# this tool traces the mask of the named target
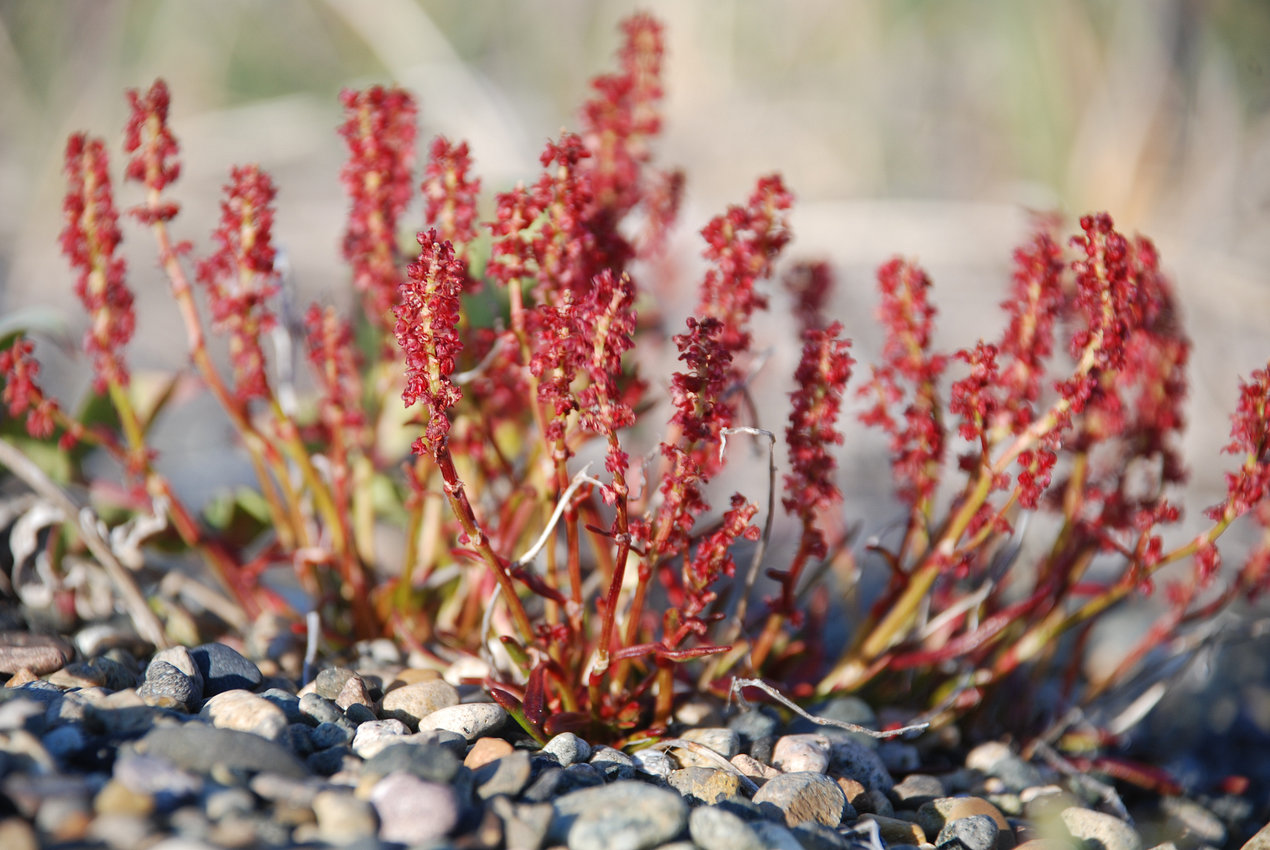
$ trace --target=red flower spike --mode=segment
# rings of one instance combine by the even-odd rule
[[[471,159],[467,142],[453,144],[440,135],[432,143],[424,180],[421,187],[426,202],[425,221],[429,226],[436,227],[440,236],[458,246],[466,245],[475,238],[476,203],[480,192],[481,182],[479,178],[470,178]]]
[[[929,348],[936,310],[928,300],[929,279],[919,267],[896,257],[877,271],[881,297],[878,315],[886,331],[882,365],[876,368],[871,380],[858,392],[875,397],[873,406],[861,414],[861,421],[882,429],[891,435],[892,469],[901,499],[913,506],[930,502],[937,484],[944,446],[944,434],[935,397],[935,387],[946,366],[946,356],[930,354]],[[909,403],[902,413],[902,425],[892,414],[891,409],[907,396],[900,382],[910,385]]]
[[[665,248],[670,232],[677,220],[682,200],[686,177],[681,169],[667,172],[655,172],[644,194],[643,202],[645,210],[646,220],[639,244],[639,252],[642,257],[651,257],[660,254]]]
[[[1035,415],[1034,406],[1040,395],[1046,362],[1053,352],[1055,322],[1064,301],[1061,282],[1063,266],[1061,248],[1045,230],[1038,230],[1029,244],[1015,251],[1012,297],[1002,304],[1009,316],[1009,324],[998,346],[1002,362],[1000,377],[1002,408],[1012,433],[1019,433],[1031,423]]]
[[[590,353],[582,365],[589,379],[588,385],[579,393],[578,400],[582,425],[597,433],[614,435],[619,430],[635,423],[635,414],[629,400],[624,397],[618,384],[622,371],[622,355],[633,347],[636,316],[634,309],[634,285],[629,276],[623,275],[615,279],[611,272],[605,271],[595,280],[586,300],[577,310],[578,322],[575,333],[581,338],[594,341]],[[624,474],[628,464],[628,458],[615,439],[610,439],[605,468],[613,475]]]
[[[619,53],[620,73],[598,77],[590,84],[597,94],[582,107],[583,138],[595,158],[589,169],[593,173],[595,197],[599,205],[620,217],[640,200],[641,167],[652,157],[647,142],[660,131],[661,121],[659,108],[663,93],[661,79],[664,44],[662,25],[649,15],[641,13],[626,19],[621,26],[626,39]]]
[[[352,329],[333,307],[322,308],[315,304],[310,306],[305,318],[308,356],[321,391],[320,416],[326,428],[333,433],[359,427],[366,423],[359,402],[362,392],[358,353],[354,343]]]
[[[702,284],[697,316],[719,319],[724,328],[721,340],[724,348],[732,355],[748,350],[750,343],[749,322],[754,312],[767,306],[767,297],[755,290],[756,283],[769,275],[777,257],[790,238],[785,214],[792,205],[792,197],[777,174],[760,179],[746,206],[730,206],[726,213],[713,219],[701,232],[708,245],[703,255],[713,264]]]
[[[531,273],[535,254],[530,229],[544,210],[541,201],[522,186],[518,186],[513,191],[497,195],[495,221],[488,224],[494,239],[487,269],[489,276],[508,287]]]
[[[980,443],[987,449],[987,429],[996,416],[999,404],[996,394],[1000,380],[997,359],[998,351],[997,346],[980,341],[973,350],[958,351],[955,356],[970,366],[970,374],[952,384],[949,399],[949,412],[960,417],[959,434],[964,440]]]
[[[798,387],[791,397],[791,411],[786,436],[791,470],[784,478],[785,495],[783,505],[786,513],[802,518],[805,534],[812,534],[813,541],[809,555],[822,558],[825,554],[823,536],[816,526],[817,515],[842,499],[841,493],[834,481],[836,462],[829,451],[829,446],[841,444],[844,438],[836,426],[846,385],[851,376],[854,360],[849,356],[850,341],[842,338],[843,328],[838,321],[826,328],[805,330],[802,358],[794,376]]]
[[[339,128],[349,148],[349,159],[341,171],[341,179],[352,201],[342,254],[352,266],[355,286],[362,295],[366,311],[373,324],[387,330],[392,326],[391,313],[400,279],[397,263],[396,235],[398,219],[411,198],[417,109],[413,96],[401,89],[376,86],[361,92],[346,90],[340,94],[346,111],[346,122]]]
[[[54,416],[59,410],[57,403],[44,394],[38,383],[40,364],[31,354],[34,348],[33,341],[19,336],[10,347],[0,352],[0,373],[4,378],[4,387],[0,399],[7,407],[9,415],[15,418],[26,416],[26,429],[29,435],[37,439],[45,439],[51,436],[54,430]]]
[[[444,446],[450,426],[448,412],[462,397],[462,391],[450,380],[462,345],[457,332],[464,272],[462,265],[455,257],[452,243],[442,241],[435,230],[417,235],[421,249],[417,261],[409,265],[406,282],[401,285],[399,301],[394,311],[396,316],[395,336],[405,357],[407,383],[402,398],[408,408],[421,400],[427,409],[428,420],[424,434],[414,444],[414,453],[434,456]]]
[[[180,172],[179,147],[168,125],[170,98],[166,83],[160,78],[154,82],[149,90],[143,95],[137,90],[128,90],[127,95],[132,110],[125,131],[125,151],[133,155],[126,168],[125,179],[143,183],[148,191],[147,204],[131,209],[132,214],[146,224],[170,221],[179,212],[179,203],[159,201],[164,189],[178,179]]]
[[[783,283],[794,299],[794,311],[802,328],[807,329],[821,328],[824,324],[824,308],[834,288],[833,271],[826,261],[801,262],[792,267],[783,279]]]
[[[274,269],[276,252],[272,244],[273,204],[276,191],[269,176],[255,165],[231,168],[231,182],[224,187],[226,196],[221,205],[221,222],[212,237],[219,246],[217,252],[198,265],[196,277],[207,289],[214,329],[228,334],[236,397],[242,402],[268,397],[270,393],[261,338],[276,325],[276,318],[265,304],[277,291]]]
[[[1226,474],[1228,495],[1224,502],[1209,509],[1206,514],[1216,522],[1235,518],[1247,512],[1263,502],[1270,493],[1270,363],[1266,368],[1252,372],[1250,381],[1241,383],[1236,411],[1232,416],[1231,440],[1223,449],[1224,453],[1244,456],[1244,461],[1238,472]]]
[[[683,582],[685,590],[685,600],[681,609],[685,625],[698,620],[718,596],[710,588],[721,576],[734,576],[735,565],[730,549],[738,539],[757,540],[760,530],[751,523],[759,508],[739,494],[733,494],[730,509],[724,513],[720,527],[699,544],[692,558],[684,567]]]
[[[108,385],[127,386],[129,375],[122,351],[135,332],[135,314],[132,293],[125,284],[125,262],[115,254],[122,238],[115,210],[104,142],[76,133],[68,139],[65,155],[65,169],[68,179],[68,191],[64,201],[65,225],[60,237],[63,252],[78,273],[75,290],[92,322],[85,334],[84,346],[93,361],[94,389],[103,393]]]

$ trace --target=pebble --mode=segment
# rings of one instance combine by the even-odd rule
[[[857,780],[867,788],[883,791],[890,791],[894,786],[894,780],[873,748],[853,738],[845,738],[832,743],[831,750],[830,768],[837,775]]]
[[[368,798],[379,819],[379,838],[383,841],[404,844],[418,844],[443,837],[458,824],[460,816],[459,803],[454,791],[447,785],[426,781],[404,771],[388,774],[375,785]]]
[[[400,720],[413,730],[420,729],[420,721],[441,709],[451,708],[459,706],[459,693],[453,686],[439,679],[435,679],[395,688],[384,695],[381,711],[382,717]]]
[[[419,730],[444,730],[458,733],[469,741],[495,732],[507,722],[508,716],[505,710],[493,703],[472,703],[449,706],[432,712],[419,722]]]
[[[953,846],[948,850],[995,850],[1000,830],[996,822],[988,815],[973,815],[950,820],[939,833],[934,843],[939,847]]]
[[[784,773],[767,781],[753,797],[753,801],[765,810],[772,806],[789,826],[794,826],[807,821],[814,821],[836,828],[845,816],[855,817],[854,811],[849,811],[844,793],[834,780],[820,773],[802,772],[798,773]]]
[[[1073,837],[1105,850],[1142,850],[1142,841],[1135,829],[1123,821],[1111,815],[1080,807],[1071,807],[1061,813],[1061,821]]]
[[[556,757],[562,767],[577,763],[586,762],[591,758],[591,748],[589,744],[570,731],[556,735],[543,746],[543,751]]]
[[[565,843],[570,850],[643,850],[663,844],[675,838],[687,827],[688,808],[680,794],[638,781],[621,780],[601,787],[583,789],[566,794],[553,802],[554,816],[547,837],[549,843]]]
[[[199,716],[208,720],[213,727],[249,732],[272,741],[279,739],[288,724],[285,713],[273,703],[245,690],[234,689],[220,692],[206,701]]]
[[[765,850],[768,845],[749,824],[737,815],[723,809],[707,806],[702,806],[692,810],[689,820],[689,829],[693,842],[703,850]]]
[[[802,772],[825,773],[829,767],[831,750],[829,741],[825,736],[814,733],[806,733],[780,736],[775,742],[770,759],[772,766],[784,772]]]
[[[258,667],[231,647],[221,643],[206,643],[188,650],[204,681],[203,693],[206,698],[229,690],[242,689],[251,691],[261,684],[263,677]]]
[[[317,845],[372,849],[387,843],[436,850],[470,847],[667,850],[848,850],[876,829],[886,846],[921,845],[930,850],[1014,850],[1017,840],[1066,833],[1101,850],[1143,850],[1142,836],[1124,821],[1084,808],[1073,780],[1029,763],[1003,744],[978,746],[958,765],[945,761],[956,746],[877,741],[839,729],[782,722],[764,707],[728,719],[699,699],[699,720],[713,725],[682,730],[677,735],[730,761],[735,771],[701,759],[700,749],[647,747],[632,754],[563,732],[537,751],[498,705],[480,701],[479,690],[446,682],[434,669],[392,667],[401,660],[325,669],[298,694],[274,662],[257,665],[223,643],[157,653],[144,665],[121,648],[47,673],[48,681],[16,672],[0,694],[0,797],[14,814],[0,821],[0,847],[92,845],[114,850]],[[1159,799],[1142,829],[1157,842],[1163,829],[1183,848],[1226,845],[1247,832],[1250,804],[1236,833],[1217,802]],[[820,707],[821,714],[873,726],[866,704],[847,698]],[[1027,850],[1053,850],[1035,839],[1022,845]]]
[[[319,791],[314,797],[312,806],[317,828],[316,837],[324,842],[332,844],[348,844],[378,833],[379,822],[375,807],[370,801],[359,799],[349,792],[335,789]]]
[[[395,718],[362,723],[357,726],[355,734],[351,738],[351,750],[363,759],[369,760],[387,747],[402,741],[409,731],[404,723]],[[320,729],[329,726],[341,728],[337,723],[324,722],[316,728]],[[344,743],[350,743],[347,739]]]
[[[196,688],[192,679],[173,664],[155,659],[148,665],[143,683],[138,689],[138,694],[147,705],[163,708],[170,708],[188,713],[201,698],[201,688]]]
[[[25,669],[38,676],[51,673],[62,668],[74,657],[75,651],[72,645],[60,637],[34,634],[23,631],[0,631],[0,673],[13,674]]]

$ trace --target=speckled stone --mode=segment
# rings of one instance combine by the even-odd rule
[[[419,732],[435,729],[454,732],[462,735],[469,741],[494,733],[507,722],[508,716],[505,710],[493,703],[469,703],[442,708],[432,712],[419,722]]]
[[[726,760],[740,753],[740,736],[732,729],[716,727],[687,729],[678,737],[701,745],[722,756]],[[689,749],[677,748],[673,750],[673,755],[682,767],[718,767],[715,762]]]
[[[611,781],[634,778],[637,770],[636,762],[632,757],[612,747],[601,745],[593,749],[589,764],[599,770],[606,781]]]
[[[150,665],[161,662],[171,665],[188,677],[194,687],[196,701],[202,699],[204,695],[204,680],[201,672],[189,649],[183,646],[177,646],[161,650],[152,657]],[[146,678],[149,679],[149,673],[147,668]]]
[[[987,815],[973,815],[949,820],[935,840],[936,846],[950,850],[993,850],[997,845],[999,829],[995,821]]]
[[[1099,846],[1104,850],[1142,850],[1142,840],[1135,830],[1125,822],[1111,815],[1079,807],[1065,809],[1061,814],[1061,820],[1073,837]]]
[[[855,779],[860,782],[867,788],[890,792],[894,785],[894,781],[874,749],[852,738],[847,738],[831,743],[830,771],[836,775]]]
[[[361,676],[355,675],[348,678],[340,691],[334,699],[336,705],[347,713],[351,706],[357,706],[367,709],[372,709],[373,703],[365,680]]]
[[[386,719],[359,724],[351,743],[352,750],[363,759],[369,760],[387,747],[402,741],[409,731],[404,723],[396,719]]]
[[[731,772],[708,767],[691,767],[673,771],[667,779],[668,784],[693,804],[711,804],[740,793],[741,787],[740,778]]]
[[[355,671],[346,667],[328,667],[319,671],[312,684],[312,691],[330,700],[335,701],[348,680],[357,675]]]
[[[1012,832],[1008,821],[999,809],[988,801],[978,797],[941,797],[924,803],[918,810],[916,821],[928,835],[938,836],[948,822],[974,816],[986,816],[993,820],[999,829],[1001,850],[1005,850],[1013,844]]]
[[[784,735],[777,739],[774,745],[771,758],[771,765],[781,771],[790,773],[799,772],[825,773],[830,763],[830,741],[822,735],[814,733]]]
[[[849,809],[845,796],[834,780],[819,772],[783,773],[767,781],[752,798],[764,811],[773,806],[779,812],[787,824],[793,826],[806,821],[815,821],[834,828],[846,817],[854,817],[855,813]]]
[[[271,740],[279,739],[288,724],[284,712],[271,702],[245,690],[230,690],[219,693],[207,700],[200,712],[200,716],[206,719],[216,728],[237,730],[252,733]]]
[[[201,690],[197,689],[189,677],[174,665],[160,660],[152,660],[146,669],[145,680],[138,689],[138,693],[147,705],[187,712],[201,699]]]
[[[459,694],[453,686],[441,680],[437,679],[399,687],[385,694],[381,709],[381,716],[386,719],[398,719],[413,730],[420,729],[420,720],[441,709],[459,706]]]

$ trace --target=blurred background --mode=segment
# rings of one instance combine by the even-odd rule
[[[336,134],[339,89],[394,82],[413,90],[421,105],[420,150],[437,133],[469,140],[487,195],[536,176],[543,142],[574,122],[591,76],[612,69],[619,19],[642,7],[667,24],[665,123],[657,163],[688,171],[686,202],[670,265],[683,269],[682,302],[668,309],[688,310],[701,244],[695,232],[715,213],[747,196],[757,176],[779,170],[797,196],[790,258],[829,258],[841,284],[834,307],[866,362],[879,346],[873,315],[873,268],[895,253],[916,258],[931,272],[942,317],[940,343],[957,348],[998,332],[1012,249],[1027,234],[1031,213],[1109,211],[1123,230],[1150,235],[1159,245],[1195,344],[1187,454],[1194,472],[1187,507],[1192,521],[1225,490],[1217,452],[1225,442],[1239,376],[1266,365],[1270,341],[1270,3],[1253,0],[1120,0],[1116,2],[804,0],[666,0],[636,4],[622,0],[435,0],[271,0],[2,0],[0,21],[0,317],[40,315],[77,339],[83,326],[56,241],[60,223],[62,145],[68,133],[84,129],[110,140],[119,165],[126,90],[165,77],[174,95],[171,121],[182,147],[183,176],[172,195],[184,205],[174,231],[204,251],[230,164],[258,161],[280,186],[276,239],[284,247],[302,297],[347,302],[348,277],[338,255],[346,204],[337,177],[346,149]],[[138,369],[184,363],[184,343],[147,234],[125,227],[131,284],[140,299],[139,335],[129,350]],[[884,444],[875,435],[851,435],[842,465],[847,515],[884,520],[888,487]],[[193,428],[174,427],[165,438],[181,458],[212,457],[186,491],[211,491],[236,472]],[[789,337],[772,351],[770,392],[785,392],[796,356]],[[46,346],[37,352],[57,379],[81,387],[84,375]],[[770,325],[774,341],[788,324],[778,298]],[[121,209],[140,200],[135,188],[115,185]],[[1270,690],[1263,689],[1259,712],[1270,729]]]

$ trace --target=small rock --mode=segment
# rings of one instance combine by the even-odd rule
[[[690,767],[673,771],[667,779],[669,785],[680,793],[690,804],[713,804],[723,799],[740,794],[740,778],[733,773],[708,767]]]
[[[7,817],[0,821],[0,845],[8,850],[38,850],[40,845],[38,836],[32,826],[26,821],[17,817]]]
[[[420,720],[441,709],[459,706],[459,694],[455,688],[442,680],[437,679],[399,687],[385,694],[382,705],[381,714],[384,718],[393,718],[401,721],[413,730],[419,729]]]
[[[330,700],[312,692],[299,697],[298,706],[301,715],[314,725],[324,722],[337,723],[343,716],[341,710]]]
[[[71,663],[52,673],[48,678],[49,682],[63,688],[82,688],[101,687],[113,692],[135,687],[136,677],[123,665],[109,658],[101,657],[91,660]]]
[[[633,779],[637,771],[636,762],[632,757],[612,747],[602,745],[593,749],[592,755],[589,764],[599,770],[606,781]]]
[[[351,744],[352,751],[364,759],[369,760],[389,746],[400,742],[409,731],[404,723],[396,719],[386,719],[361,724],[357,728]]]
[[[727,726],[738,734],[743,752],[762,762],[770,762],[771,754],[779,725],[779,721],[768,713],[766,709],[761,708],[741,712],[728,721]]]
[[[900,808],[916,810],[926,803],[945,796],[946,792],[942,782],[935,776],[923,774],[911,774],[892,788],[891,797]]]
[[[188,651],[204,680],[204,696],[210,696],[230,690],[240,689],[252,691],[261,684],[263,676],[255,664],[227,645],[213,642],[194,647]]]
[[[160,662],[173,666],[187,677],[194,686],[195,694],[195,701],[203,699],[205,683],[201,672],[189,649],[183,646],[177,646],[161,650],[152,657],[150,665]],[[149,669],[147,668],[146,678],[149,679]]]
[[[378,834],[379,823],[374,806],[370,802],[356,798],[350,793],[333,789],[328,789],[316,793],[312,805],[317,824],[317,835],[323,841],[330,844],[345,844]]]
[[[81,724],[75,723],[69,723],[60,726],[44,734],[41,740],[44,747],[53,758],[64,763],[86,749],[88,739]]]
[[[459,772],[461,764],[457,757],[445,748],[435,744],[411,743],[395,743],[384,748],[365,762],[362,771],[363,778],[378,779],[396,772],[408,773],[421,779],[440,784],[450,783]]]
[[[512,753],[514,749],[509,742],[498,738],[481,738],[475,742],[463,760],[463,764],[474,771],[487,764]]]
[[[916,746],[912,744],[895,740],[884,740],[877,744],[876,751],[884,766],[893,774],[908,774],[918,772],[921,768],[921,756]]]
[[[343,687],[335,698],[335,704],[347,713],[350,707],[356,705],[370,710],[373,704],[365,681],[361,676],[355,675],[348,678]]]
[[[245,690],[234,689],[220,692],[207,700],[200,712],[200,716],[206,719],[216,728],[237,730],[255,734],[275,742],[282,734],[287,725],[286,717],[283,711],[271,702]]]
[[[346,667],[333,667],[321,669],[313,681],[313,691],[323,697],[335,702],[348,680],[357,675],[355,671]]]
[[[949,822],[973,816],[987,816],[995,822],[1002,836],[1012,836],[1011,829],[1006,818],[998,808],[986,800],[976,797],[940,797],[923,804],[918,810],[916,822],[920,825],[927,835],[938,835]]]
[[[473,772],[477,794],[482,800],[501,795],[515,797],[521,793],[529,783],[532,771],[529,752],[518,750],[485,764]]]
[[[46,705],[40,701],[19,696],[8,700],[0,705],[0,731],[5,732],[22,729],[33,734],[41,734],[46,727]]]
[[[739,770],[741,774],[760,783],[765,780],[779,775],[781,771],[757,760],[751,756],[744,753],[740,753],[731,759],[730,763]]]
[[[372,707],[353,702],[345,708],[345,718],[356,727],[363,723],[372,722],[378,719],[376,712]]]
[[[44,675],[63,668],[74,656],[74,649],[67,641],[55,636],[34,634],[23,631],[0,631],[0,673],[14,674],[23,669],[28,669],[37,675]]]
[[[379,838],[383,841],[404,844],[419,844],[446,836],[458,823],[460,815],[459,803],[453,790],[448,786],[426,781],[408,773],[399,772],[389,774],[374,785],[369,798],[379,818]]]
[[[489,803],[489,808],[503,823],[504,841],[506,850],[538,850],[543,846],[553,813],[552,805],[545,803],[514,803],[506,797],[494,797]]]
[[[152,660],[147,668],[144,681],[138,689],[138,694],[147,705],[187,712],[201,699],[201,690],[197,690],[189,677],[174,665],[160,660]]]
[[[831,749],[829,740],[822,735],[813,733],[784,735],[777,739],[774,745],[771,758],[772,766],[786,773],[799,772],[825,773],[829,767]]]
[[[993,850],[997,845],[999,830],[997,823],[988,815],[974,815],[950,820],[939,833],[935,843],[940,848],[947,850]]]
[[[749,824],[740,817],[728,811],[710,806],[702,806],[692,810],[689,819],[689,829],[693,842],[703,850],[766,850],[767,845]]]
[[[153,729],[136,743],[137,751],[164,759],[179,767],[201,774],[209,774],[215,765],[248,772],[271,772],[298,778],[308,776],[305,767],[281,745],[251,733],[228,729],[220,729],[193,723],[180,727],[163,726]]]
[[[1079,807],[1071,807],[1061,812],[1061,820],[1073,837],[1100,846],[1101,850],[1141,850],[1142,846],[1141,838],[1131,826],[1111,815]]]
[[[677,793],[637,781],[619,781],[608,785],[575,791],[558,798],[553,804],[555,815],[548,832],[547,843],[567,843],[569,850],[643,850],[663,844],[677,837],[687,827],[688,815],[687,805]]]
[[[170,811],[199,793],[204,787],[203,779],[172,764],[170,760],[155,756],[139,754],[125,749],[116,760],[113,769],[113,777],[108,784],[117,782],[131,793],[151,800],[151,804],[161,811]],[[125,800],[122,796],[110,798],[112,803],[122,806],[132,806],[136,800]]]
[[[726,760],[740,753],[740,736],[732,729],[716,727],[686,729],[679,737],[684,740],[699,744],[721,755]],[[689,749],[676,748],[673,754],[682,767],[717,767],[717,763]]]
[[[94,799],[93,806],[95,812],[104,816],[119,815],[147,817],[156,809],[156,802],[153,794],[131,788],[120,780],[112,778],[103,786]]]
[[[878,833],[882,840],[887,846],[908,845],[920,846],[927,843],[927,835],[920,825],[905,820],[873,814],[860,818],[856,825],[857,829],[871,821],[877,826]]]
[[[848,850],[848,844],[844,836],[835,830],[813,821],[810,821],[789,829],[804,850]]]
[[[672,772],[676,769],[676,765],[664,751],[659,749],[646,748],[636,752],[632,757],[636,765],[637,770],[648,775],[664,779],[668,778]]]
[[[855,779],[868,788],[889,792],[894,787],[894,781],[874,749],[852,737],[832,742],[831,749],[830,770],[838,775]]]
[[[290,724],[303,723],[307,719],[300,709],[300,700],[295,694],[276,688],[270,688],[259,693],[258,695],[276,705],[283,711]]]
[[[353,744],[355,737],[355,730],[348,725],[339,723],[324,722],[310,729],[297,724],[291,728],[300,728],[307,729],[307,736],[312,750],[321,750],[336,746]],[[362,755],[354,744],[353,749],[358,755]]]
[[[570,732],[566,732],[557,735],[550,739],[543,747],[543,751],[556,757],[561,766],[568,766],[575,763],[586,762],[591,758],[591,748],[587,742]]]
[[[1161,810],[1167,815],[1170,833],[1176,835],[1178,840],[1188,843],[1203,844],[1219,847],[1226,843],[1227,833],[1226,827],[1214,813],[1197,802],[1178,797],[1166,797],[1160,802]],[[49,746],[47,736],[44,743]]]
[[[789,828],[776,823],[764,821],[759,821],[754,826],[755,832],[768,850],[804,850],[802,844]]]
[[[469,741],[494,733],[506,722],[508,716],[505,710],[493,703],[470,703],[441,708],[432,712],[419,722],[420,732],[429,729],[440,729],[459,733]]]
[[[1002,742],[987,742],[976,747],[965,757],[965,766],[1001,780],[1004,784],[1006,790],[1017,793],[1031,787],[1045,784],[1044,778],[1038,769],[1023,759]]]
[[[837,827],[844,817],[855,817],[854,811],[849,812],[844,793],[833,780],[821,773],[801,772],[783,774],[767,781],[753,797],[754,802],[766,810],[770,806],[779,811],[788,825],[793,826],[806,821],[816,821],[831,827]]]

